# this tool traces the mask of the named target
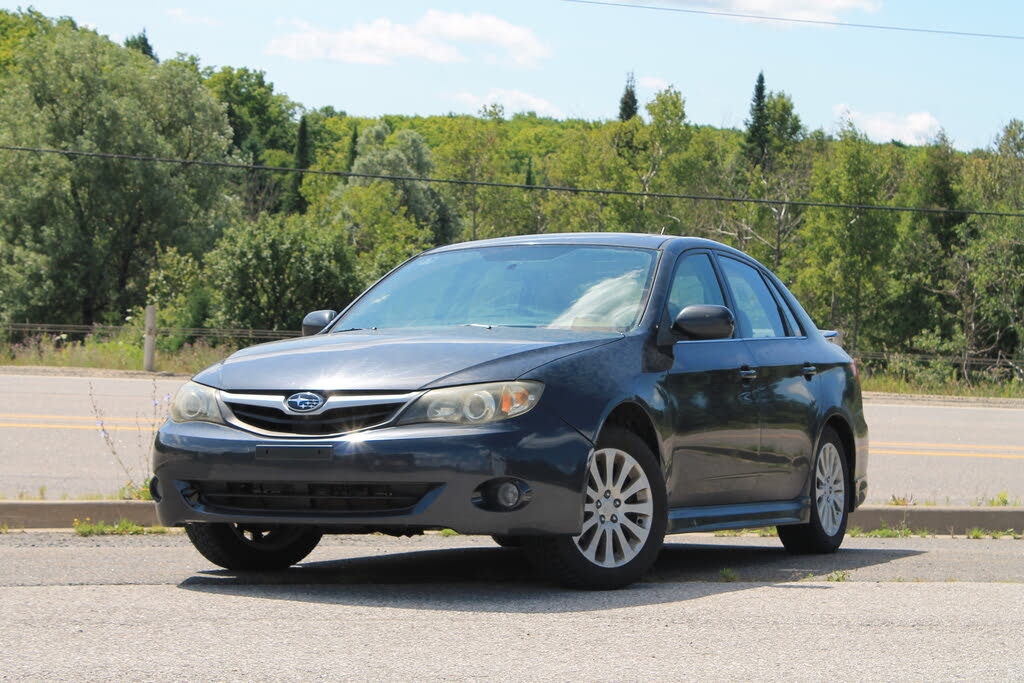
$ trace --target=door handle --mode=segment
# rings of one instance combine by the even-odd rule
[[[802,368],[804,377],[809,380],[817,373],[817,368],[809,363],[804,363]]]
[[[757,371],[753,369],[746,365],[745,365],[740,368],[739,373],[740,377],[743,382],[749,382],[753,380],[757,377]]]

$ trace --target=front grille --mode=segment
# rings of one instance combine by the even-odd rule
[[[377,515],[396,515],[410,512],[436,484],[407,483],[395,484],[299,482],[229,482],[191,481],[183,492],[190,504],[204,506],[215,512],[238,512],[254,514],[266,513],[347,514],[354,516]]]
[[[348,406],[329,409],[314,415],[300,415],[288,413],[281,409],[267,406],[225,401],[237,420],[244,425],[270,432],[306,436],[321,436],[345,433],[378,425],[388,421],[405,403],[401,402]]]

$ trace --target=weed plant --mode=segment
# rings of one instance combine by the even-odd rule
[[[129,535],[162,534],[167,533],[167,529],[162,526],[145,527],[125,519],[120,519],[113,524],[101,521],[93,522],[89,517],[83,520],[73,519],[73,529],[77,535],[85,537],[103,535]]]
[[[143,346],[141,330],[125,327],[108,334],[91,334],[80,340],[70,339],[67,334],[33,336],[14,343],[0,341],[0,364],[16,366],[47,366],[142,370]],[[185,343],[175,348],[164,348],[159,344],[156,358],[157,368],[163,372],[191,375],[229,355],[241,346],[236,341],[213,345],[201,339],[191,343]]]

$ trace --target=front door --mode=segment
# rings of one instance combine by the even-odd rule
[[[760,425],[756,400],[757,380],[749,378],[755,361],[741,338],[701,341],[676,341],[673,348],[674,359],[665,381],[673,429],[669,477],[671,484],[669,505],[673,507],[750,502],[758,498],[755,488],[759,467]],[[686,306],[700,304],[727,305],[709,253],[689,252],[679,258],[668,300],[670,321]]]

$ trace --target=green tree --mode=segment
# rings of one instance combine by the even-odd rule
[[[147,36],[144,28],[140,33],[127,37],[123,43],[124,47],[136,50],[155,61],[159,61],[152,46]]]
[[[900,216],[898,223],[898,235],[890,261],[890,309],[888,338],[893,345],[911,350],[937,352],[951,350],[935,348],[932,343],[925,349],[913,340],[917,335],[925,334],[927,339],[939,338],[952,339],[958,327],[958,306],[945,291],[960,237],[960,225],[967,218],[964,214],[908,213]],[[900,205],[935,209],[956,210],[962,207],[958,189],[962,159],[944,133],[940,132],[933,145],[912,149],[900,148],[900,154],[907,159],[897,200]]]
[[[435,189],[420,181],[394,181],[360,177],[352,177],[336,183],[331,191],[318,190],[307,213],[334,230],[348,246],[353,256],[354,270],[359,287],[364,287],[410,256],[434,244],[439,224],[449,219]],[[359,174],[410,177],[428,177],[433,166],[432,156],[422,137],[413,130],[403,129],[392,135],[386,122],[380,121],[363,129],[358,142],[358,153],[352,171]],[[330,157],[330,163],[343,165],[347,162],[343,151]]]
[[[344,167],[341,171],[348,173],[352,171],[358,154],[358,147],[359,131],[358,124],[353,124],[350,135],[348,148],[345,159],[346,159]]]
[[[785,155],[804,137],[804,127],[799,117],[795,112],[794,103],[787,93],[771,91],[768,96],[766,103],[769,137],[768,149],[772,158]]]
[[[364,131],[360,138],[358,146],[358,156],[352,168],[352,173],[406,177],[430,177],[434,165],[433,155],[422,136],[412,130],[404,129],[391,135],[389,126],[382,121]],[[425,182],[412,180],[394,181],[394,187],[408,216],[421,228],[427,230],[431,237],[429,241],[443,244],[444,235],[437,211],[438,203],[437,190]],[[382,182],[371,178],[353,177],[349,179],[347,187],[364,186]]]
[[[757,77],[750,107],[750,118],[745,122],[747,127],[744,149],[745,155],[752,166],[764,166],[771,147],[771,127],[767,102],[767,94],[764,75],[762,70]]]
[[[206,75],[205,83],[218,100],[224,104],[232,133],[232,142],[235,152],[243,162],[275,166],[286,166],[292,161],[298,128],[293,118],[299,106],[286,96],[275,92],[273,84],[267,81],[262,71],[226,66]],[[253,216],[263,211],[277,211],[286,187],[287,175],[256,171],[243,174],[236,182],[248,215]]]
[[[622,166],[622,178],[609,177],[601,186],[618,187],[645,193],[661,191],[673,192],[678,189],[679,174],[671,170],[674,163],[683,157],[691,132],[686,122],[685,100],[677,90],[670,86],[656,94],[646,107],[650,123],[645,123],[639,116],[624,122],[612,122],[612,144]],[[645,195],[635,198],[617,197],[610,200],[619,215],[619,222],[629,230],[643,232],[662,230],[667,222],[678,223],[677,212],[667,200],[655,200]]]
[[[878,306],[886,287],[885,264],[895,233],[894,218],[891,212],[831,206],[810,210],[805,230],[805,264],[798,277],[797,286],[803,302],[819,323],[845,330],[849,347],[854,351],[871,342],[878,341],[877,323],[886,312]],[[885,204],[892,196],[890,170],[885,158],[878,154],[866,137],[848,122],[840,135],[840,140],[814,171],[814,200],[830,204],[861,205]]]
[[[0,175],[0,309],[10,319],[88,323],[119,318],[128,309],[143,302],[149,273],[157,254],[157,243],[197,254],[215,241],[223,207],[222,174],[208,168],[120,160],[5,152]],[[173,60],[159,64],[133,50],[122,48],[92,32],[61,25],[24,41],[12,70],[3,78],[0,105],[0,140],[2,144],[213,161],[223,159],[228,145],[228,131],[222,110],[187,64]]]
[[[0,10],[0,77],[6,71],[16,66],[17,54],[25,41],[35,36],[49,32],[59,25],[72,29],[77,28],[75,22],[69,18],[54,20],[47,17],[32,8],[21,11]]]
[[[367,287],[405,260],[431,246],[428,233],[418,226],[408,214],[399,193],[387,184],[379,182],[371,185],[350,187],[346,192],[341,210],[335,220],[351,236],[355,262],[356,280],[360,289]]]
[[[762,200],[779,199],[781,203],[720,206],[717,210],[724,219],[713,230],[732,238],[736,246],[763,260],[783,277],[791,275],[787,256],[798,237],[804,218],[804,210],[785,202],[804,199],[810,187],[810,177],[813,166],[814,145],[802,145],[803,127],[789,96],[781,92],[765,92],[763,74],[758,79],[741,154],[732,159],[725,180],[727,184],[726,194]]]
[[[147,304],[155,304],[157,313],[157,324],[162,327],[183,328],[197,328],[205,326],[209,321],[215,289],[205,276],[200,259],[190,254],[180,252],[173,246],[159,252],[147,286]],[[188,335],[178,335],[171,340],[170,346],[177,347],[186,339]]]
[[[315,223],[307,216],[278,216],[263,214],[256,219],[240,221],[230,227],[207,258],[206,275],[214,290],[214,325],[258,329],[299,329],[304,315],[313,310],[344,307],[357,292],[351,259],[344,240],[327,227]]]
[[[1020,219],[989,216],[970,216],[958,224],[948,276],[944,282],[944,289],[953,302],[959,321],[961,346],[957,350],[961,354],[965,371],[970,358],[983,355],[1024,356],[1024,232]],[[956,189],[963,207],[1018,212],[1024,204],[1024,122],[1014,119],[1007,124],[998,136],[992,149],[973,154],[964,161]],[[1017,365],[1016,377],[1024,380],[1024,369]]]
[[[631,71],[627,77],[623,93],[620,99],[619,112],[619,120],[623,122],[628,121],[637,116],[639,112],[638,101],[635,90],[635,82],[634,75]]]
[[[490,182],[500,181],[503,160],[500,152],[501,142],[504,132],[504,123],[500,118],[483,116],[479,118],[464,116],[451,119],[448,139],[438,150],[439,170],[444,177],[473,182],[481,181]],[[448,191],[463,222],[463,239],[475,240],[482,236],[494,236],[499,220],[493,209],[499,193],[493,189],[471,184],[452,186]]]
[[[300,118],[296,141],[295,151],[293,159],[293,168],[308,169],[312,163],[312,156],[310,146],[306,115]],[[301,191],[304,174],[293,172],[289,180],[287,193],[282,203],[285,211],[292,213],[305,213],[308,204]]]

